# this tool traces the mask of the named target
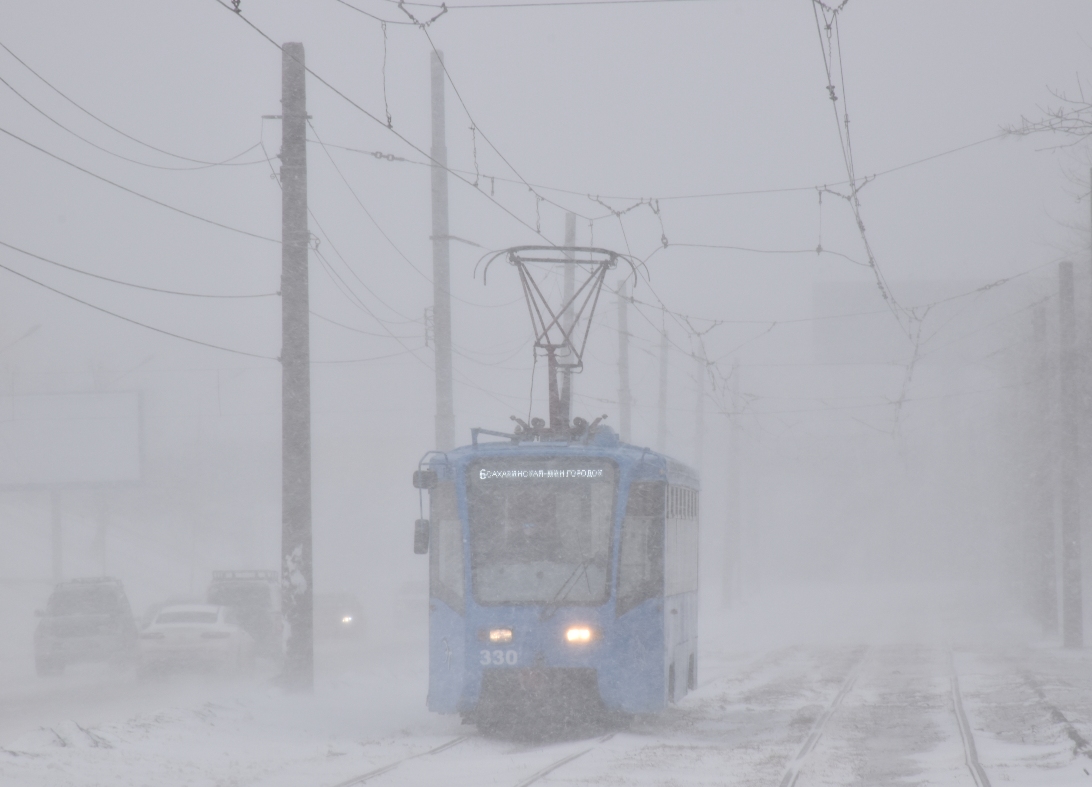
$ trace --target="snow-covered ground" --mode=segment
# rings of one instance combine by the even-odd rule
[[[193,676],[144,683],[125,673],[89,667],[53,680],[8,681],[0,693],[0,784],[32,787],[74,785],[283,785],[325,787],[353,784],[398,785],[763,785],[894,784],[975,785],[984,776],[990,784],[1051,785],[1092,784],[1092,655],[1045,645],[1034,647],[1009,641],[952,644],[928,637],[794,644],[769,641],[755,648],[732,647],[748,624],[740,617],[734,626],[707,634],[699,688],[663,716],[637,719],[625,730],[593,729],[567,739],[535,742],[485,737],[455,718],[430,714],[424,709],[425,665],[417,642],[377,645],[323,644],[317,652],[317,683],[314,695],[285,695],[262,674],[243,680],[200,680]],[[966,727],[962,729],[957,707],[965,709]]]

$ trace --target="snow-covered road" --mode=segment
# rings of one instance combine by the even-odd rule
[[[800,646],[748,653],[724,651],[706,654],[702,684],[686,700],[660,717],[640,718],[625,730],[589,730],[572,739],[536,742],[487,738],[457,720],[423,711],[423,663],[398,658],[399,648],[358,653],[329,652],[314,696],[286,696],[263,680],[215,684],[173,681],[147,688],[118,676],[75,676],[70,682],[9,687],[0,700],[5,716],[0,785],[291,785],[298,787],[349,785],[616,785],[760,785],[805,787],[830,784],[1031,785],[1092,784],[1092,656],[1048,648],[951,650],[943,645],[889,644]],[[345,668],[354,658],[366,660],[368,669]],[[13,732],[11,725],[21,717],[27,728]],[[966,727],[961,729],[958,706],[965,710]]]

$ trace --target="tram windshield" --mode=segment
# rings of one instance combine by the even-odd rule
[[[608,600],[612,524],[616,481],[616,465],[606,460],[562,457],[541,459],[493,459],[470,464],[467,475],[467,488],[473,593],[479,603],[489,605],[518,604],[597,605]]]

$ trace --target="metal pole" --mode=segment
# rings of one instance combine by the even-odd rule
[[[1052,482],[1052,453],[1048,439],[1054,428],[1053,419],[1049,416],[1050,375],[1045,304],[1035,305],[1032,314],[1033,327],[1034,379],[1031,395],[1033,404],[1031,413],[1033,445],[1029,446],[1033,469],[1031,474],[1032,496],[1031,536],[1028,553],[1033,614],[1047,635],[1055,635],[1058,630],[1057,570],[1055,544],[1055,524]]]
[[[547,351],[548,357],[549,419],[549,429],[554,430],[560,430],[563,425],[561,413],[562,405],[558,387],[558,368],[556,350],[552,347]],[[568,426],[567,421],[563,426]]]
[[[574,311],[570,304],[575,288],[575,264],[566,264],[564,270],[563,297],[563,303],[567,305],[564,311],[562,325],[565,332],[571,336],[574,325]],[[572,370],[567,368],[562,371],[561,412],[563,422],[568,425],[572,416]],[[565,226],[565,247],[575,247],[575,214],[567,211]],[[567,250],[564,256],[569,260],[573,260],[573,253]]]
[[[1071,262],[1061,262],[1059,266],[1060,387],[1061,423],[1060,443],[1062,554],[1062,624],[1063,646],[1067,648],[1079,648],[1083,646],[1083,623],[1082,608],[1080,515],[1079,511],[1077,411],[1078,407],[1073,282],[1073,266]]]
[[[704,386],[706,370],[706,362],[703,350],[699,349],[694,357],[695,361],[696,381],[697,386],[695,416],[694,457],[694,468],[700,471],[703,460],[704,438],[705,430],[704,425]]]
[[[287,633],[283,678],[286,687],[305,691],[313,688],[311,474],[308,248],[310,237],[307,220],[306,109],[304,50],[302,43],[285,43],[282,48],[282,138],[280,179],[282,186],[282,439],[282,555],[281,578],[282,611]]]
[[[97,539],[100,552],[100,560],[101,576],[107,576],[107,543],[109,516],[109,508],[105,499],[99,501],[97,522],[98,528]]]
[[[629,363],[628,301],[629,299],[627,283],[624,275],[618,286],[618,318],[619,352],[618,368],[619,374],[619,421],[620,437],[623,442],[628,442],[630,438],[631,414],[631,404],[632,400],[630,386]]]
[[[739,427],[740,410],[739,381],[740,374],[738,362],[733,362],[731,377],[728,452],[727,505],[724,564],[724,575],[722,589],[724,607],[728,607],[738,598],[742,585],[740,573],[741,569],[740,552],[742,542],[739,493],[740,489],[740,445],[741,431]]]
[[[51,520],[51,542],[52,582],[57,584],[63,581],[63,524],[61,508],[61,493],[59,489],[54,488],[50,490]]]
[[[660,370],[658,412],[657,451],[662,453],[666,451],[667,429],[667,405],[668,383],[669,349],[668,336],[665,328],[661,331],[660,354]]]
[[[448,186],[444,76],[442,53],[435,51],[430,54],[431,72],[432,165],[431,173],[433,271],[433,326],[435,345],[435,373],[436,395],[435,436],[437,450],[444,451],[454,448],[454,423],[452,377],[449,222],[448,217]]]

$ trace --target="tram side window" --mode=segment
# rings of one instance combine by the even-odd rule
[[[458,513],[454,482],[442,482],[431,491],[430,513],[432,530],[430,556],[430,593],[460,613],[464,611],[464,560],[462,526]]]
[[[697,490],[681,487],[671,487],[668,492],[670,502],[665,533],[665,595],[669,596],[681,593],[698,591],[698,580],[699,548],[697,514]]]
[[[616,614],[621,615],[648,599],[662,594],[664,557],[663,549],[665,502],[665,484],[661,482],[641,482],[630,485],[626,509],[622,527]]]

